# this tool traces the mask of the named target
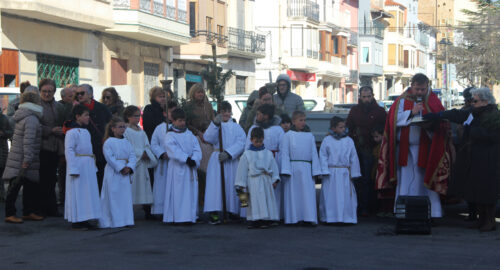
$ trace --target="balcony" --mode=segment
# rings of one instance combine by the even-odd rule
[[[184,45],[174,48],[174,55],[177,55],[178,59],[192,61],[204,64],[211,60],[212,56],[212,45],[216,44],[217,48],[217,55],[222,58],[226,57],[228,53],[228,36],[216,33],[209,30],[196,30],[190,32],[191,39],[189,44]],[[223,60],[221,58],[221,63]]]
[[[356,70],[350,70],[349,72],[349,76],[346,80],[345,82],[347,85],[358,84],[359,77],[358,75],[358,71]]]
[[[287,11],[288,17],[298,18],[302,17],[312,21],[319,22],[319,4],[313,2],[309,0],[288,0],[288,1]]]
[[[88,0],[74,1],[60,0],[56,1],[52,0],[9,0],[0,2],[2,13],[6,13],[29,18],[82,29],[95,30],[102,30],[113,26],[113,20],[109,17],[113,10],[110,1],[104,1]]]
[[[229,40],[228,49],[228,54],[231,56],[236,56],[251,59],[261,58],[265,57],[266,39],[264,35],[257,34],[252,31],[247,31],[240,29],[230,27],[228,30],[228,36]]]
[[[189,43],[190,38],[189,31],[189,26],[187,23],[186,7],[182,8],[176,4],[180,2],[174,1],[175,6],[165,5],[163,0],[113,0],[113,18],[115,23],[113,28],[105,30],[114,34],[152,43],[159,44],[166,46],[176,46]]]
[[[351,47],[358,47],[358,33],[356,32],[350,32],[350,35],[348,39],[348,46]]]

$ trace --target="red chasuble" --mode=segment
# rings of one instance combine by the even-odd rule
[[[414,103],[414,99],[406,91],[397,99],[391,107],[387,119],[378,162],[377,166],[376,189],[381,190],[386,190],[394,189],[397,184],[397,166],[407,166],[409,150],[409,144],[410,126],[401,127],[401,135],[399,145],[399,159],[396,161],[397,153],[397,125],[396,127],[398,110],[400,102],[404,102],[404,110],[412,110]],[[423,127],[421,130],[418,159],[418,166],[425,169],[424,184],[426,187],[442,195],[446,195],[451,162],[451,148],[452,146],[449,134],[449,123],[445,122],[441,122],[432,127],[433,136],[431,139]],[[444,108],[436,95],[432,92],[424,98],[423,115],[430,112],[435,113],[445,110]]]

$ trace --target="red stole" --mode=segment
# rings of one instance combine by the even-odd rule
[[[391,189],[395,187],[397,183],[397,166],[407,166],[408,164],[410,127],[402,127],[399,145],[399,158],[396,164],[397,136],[397,115],[402,97],[404,100],[404,110],[412,110],[414,103],[406,91],[398,98],[390,108],[386,124],[377,167],[376,188],[380,190],[385,189]],[[449,124],[441,121],[433,130],[433,136],[431,140],[424,129],[422,129],[420,138],[419,147],[418,166],[425,169],[424,184],[427,188],[431,189],[441,194],[446,194],[447,188],[447,182],[450,171],[451,158],[450,151],[450,141],[448,136]],[[435,94],[431,93],[425,98],[424,102],[423,115],[429,112],[436,113],[445,109]]]

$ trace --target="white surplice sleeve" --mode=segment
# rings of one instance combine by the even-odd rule
[[[220,126],[216,126],[212,121],[209,126],[205,131],[203,137],[204,140],[214,146],[219,143],[219,136],[218,138],[219,130]]]
[[[349,157],[350,161],[350,170],[351,178],[354,178],[361,177],[360,165],[356,150],[354,144],[353,140],[349,138],[348,142],[348,146],[350,153]]]
[[[67,164],[67,168],[69,175],[79,175],[80,173],[80,166],[78,163],[76,155],[76,151],[77,143],[79,142],[79,131],[76,129],[74,129],[67,132],[65,138],[65,155]],[[85,143],[83,142],[80,141],[80,143]]]
[[[323,139],[323,140],[320,147],[319,158],[319,159],[321,166],[322,175],[328,175],[330,174],[328,162],[329,155],[328,151],[329,151],[327,143],[328,137],[328,136]]]
[[[200,145],[198,139],[192,134],[190,134],[191,140],[192,140],[193,150],[191,158],[193,160],[196,162],[196,168],[198,168],[200,166],[202,158],[202,153]]]
[[[138,160],[135,154],[134,148],[133,147],[129,141],[125,140],[123,140],[125,143],[124,147],[127,147],[128,149],[129,156],[128,157],[128,161],[126,165],[128,167],[132,169],[134,171]]]
[[[278,165],[276,161],[271,152],[271,162],[272,176],[273,182],[280,180],[279,170]]]
[[[290,139],[291,133],[288,133],[283,136],[280,144],[281,164],[281,174],[290,175],[292,171],[290,157]]]
[[[310,143],[312,147],[312,174],[313,176],[317,176],[322,174],[322,170],[321,165],[319,159],[314,136],[313,136],[311,132],[311,141]]]
[[[225,150],[226,152],[230,154],[233,160],[237,160],[244,151],[245,147],[245,142],[246,138],[244,130],[239,125],[235,123],[235,124],[229,126],[233,131],[233,136],[234,136],[232,145],[228,146]]]
[[[396,126],[399,127],[407,126],[409,125],[411,120],[410,116],[411,114],[411,110],[404,110],[404,99],[401,99],[399,103],[397,115],[397,121]]]
[[[144,146],[144,150],[146,153],[149,159],[150,160],[143,161],[146,165],[148,168],[152,168],[158,165],[158,161],[155,154],[153,152],[149,143],[146,133],[142,130],[141,131],[141,137],[143,142],[142,142]],[[142,154],[140,158],[139,156],[138,159],[142,158]]]
[[[235,181],[235,187],[247,187],[248,174],[249,168],[249,162],[247,156],[243,154],[240,159],[238,164]]]
[[[151,149],[155,156],[159,159],[162,154],[166,153],[166,148],[165,150],[162,144],[162,139],[166,134],[166,130],[163,130],[162,126],[166,126],[166,124],[159,124],[155,129],[152,136],[151,143]]]

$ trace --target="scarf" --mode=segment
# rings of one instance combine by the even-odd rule
[[[304,129],[300,130],[296,130],[298,129],[293,125],[292,126],[290,129],[290,130],[298,132],[311,132],[310,128],[306,125],[305,125]]]
[[[345,137],[347,137],[348,133],[347,129],[341,134],[337,133],[330,129],[328,130],[328,134],[334,138],[334,139],[339,140]]]
[[[265,146],[263,145],[260,147],[256,147],[252,144],[250,144],[249,150],[254,151],[261,151],[265,149]]]
[[[89,104],[84,104],[86,103],[82,104],[90,110],[90,111],[94,110],[95,102],[95,101],[93,98]]]
[[[176,126],[172,124],[170,128],[169,127],[169,131],[172,131],[176,133],[184,133],[187,129],[187,127],[182,128],[176,127]]]

